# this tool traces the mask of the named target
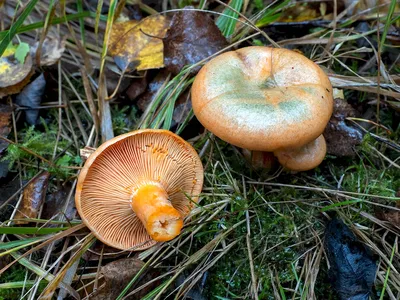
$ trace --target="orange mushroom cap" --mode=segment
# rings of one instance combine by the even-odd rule
[[[192,103],[194,112],[199,121],[209,130],[221,139],[239,147],[251,150],[266,151],[272,152],[280,149],[295,148],[300,147],[314,140],[321,135],[329,120],[333,109],[332,87],[328,78],[321,69],[313,62],[297,52],[285,49],[254,46],[224,53],[209,61],[198,73],[192,87]]]
[[[274,153],[277,158],[282,166],[293,171],[305,171],[310,170],[318,166],[323,160],[326,154],[327,149],[325,140],[322,134],[317,139],[299,148],[283,150],[277,151]]]
[[[135,131],[115,137],[103,144],[89,157],[79,175],[75,198],[76,206],[82,220],[98,239],[110,246],[121,249],[143,250],[153,245],[158,241],[170,240],[179,234],[183,224],[183,218],[192,210],[193,202],[197,202],[203,183],[203,169],[199,156],[191,145],[175,134],[167,130],[145,129]]]

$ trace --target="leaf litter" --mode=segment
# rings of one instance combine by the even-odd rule
[[[193,7],[189,6],[182,11],[178,12],[173,16],[170,27],[163,41],[164,45],[164,60],[166,69],[170,72],[175,75],[182,71],[185,66],[195,64],[209,57],[219,51],[225,48],[228,44],[225,38],[209,15],[203,12],[193,11]],[[197,66],[190,71],[192,75],[197,73],[201,66]]]
[[[16,214],[13,219],[22,219],[14,222],[16,224],[20,225],[30,223],[27,221],[22,220],[28,218],[37,218],[45,199],[47,190],[48,182],[50,174],[48,172],[44,172],[29,184],[29,185],[25,187],[23,194],[22,201],[19,206]]]

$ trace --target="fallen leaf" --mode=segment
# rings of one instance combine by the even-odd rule
[[[176,75],[182,70],[184,66],[194,64],[204,59],[221,50],[228,45],[227,41],[213,21],[207,13],[190,10],[183,10],[175,14],[173,18],[169,29],[163,41],[164,45],[164,60],[165,66],[172,74]],[[192,75],[197,73],[201,66],[199,66],[191,70]],[[190,9],[194,7],[184,7]]]
[[[119,23],[114,23],[111,31],[109,53],[113,58],[118,67],[124,72],[130,71],[136,69],[140,71],[141,70],[160,68],[164,66],[163,57],[163,45],[162,40],[168,28],[169,22],[165,17],[161,15],[150,16],[140,21],[133,20]]]
[[[24,188],[22,201],[13,219],[36,218],[45,198],[46,193],[48,184],[48,180],[50,175],[48,172],[44,172],[40,175],[28,185]],[[15,224],[25,224],[30,223],[22,220],[20,221],[15,221]]]
[[[142,111],[145,111],[149,104],[162,86],[164,84],[168,77],[168,72],[164,70],[161,70],[156,76],[148,85],[147,89],[137,100],[137,104],[138,108]]]
[[[184,122],[189,115],[192,108],[192,104],[189,97],[189,90],[187,90],[181,94],[177,100],[174,108],[171,126],[171,128],[173,128],[179,125]]]
[[[394,225],[395,226],[400,227],[400,211],[398,210],[385,210],[381,208],[377,208],[376,216],[380,219],[388,222]],[[396,208],[399,209],[400,209],[400,203],[398,200],[396,203]],[[396,197],[400,197],[400,190],[396,193]]]
[[[21,185],[19,178],[15,173],[10,173],[0,180],[0,206],[4,205],[5,202],[9,200],[10,197],[16,193],[19,189]],[[13,207],[14,207],[19,197],[14,197],[5,207],[0,210],[0,220],[4,221],[9,219],[13,211]]]
[[[319,3],[310,3],[294,2],[296,3],[292,6],[284,10],[282,14],[278,20],[278,22],[300,22],[314,20],[320,17],[321,12]]]
[[[21,107],[30,108],[34,108],[40,106],[41,101],[45,91],[46,83],[45,76],[42,74],[33,81],[25,87],[19,95],[17,95],[15,103]],[[24,110],[27,123],[30,125],[35,125],[37,121],[39,113],[39,109],[28,109]]]
[[[73,197],[70,197],[67,207],[65,206],[68,199],[68,195],[69,195],[71,188],[70,186],[63,186],[59,188],[55,192],[51,193],[47,196],[43,205],[43,210],[40,218],[48,220],[53,219],[58,215],[62,214],[67,220],[71,220],[75,217],[76,213],[75,203]],[[65,213],[63,213],[64,207],[65,207]]]
[[[65,47],[66,37],[63,39],[56,37],[51,36],[47,36],[44,40],[41,47],[40,52],[40,62],[39,66],[51,66],[57,63],[65,51]],[[31,56],[35,58],[38,50],[39,42],[36,42],[30,49]]]
[[[342,157],[346,156],[353,157],[355,154],[355,146],[360,145],[362,141],[363,137],[363,133],[359,130],[352,126],[347,124],[345,120],[348,117],[355,117],[355,110],[344,100],[338,97],[334,98],[334,109],[332,117],[327,125],[323,134],[325,138],[327,145],[327,153],[333,155]]]
[[[15,52],[14,57],[15,55],[15,59],[17,59],[20,64],[24,64],[26,58],[28,53],[29,53],[29,48],[30,50],[29,44],[21,42],[16,49]]]
[[[19,61],[13,56],[15,55],[5,56],[0,57],[0,98],[12,94],[18,93],[29,81],[29,79],[32,74],[32,59],[29,54],[26,58],[24,64],[19,63]]]
[[[85,148],[80,149],[80,156],[82,159],[82,161],[86,161],[93,152],[95,152],[96,148],[91,147],[87,146],[83,147]]]
[[[333,287],[336,291],[340,299],[368,299],[374,282],[377,269],[376,263],[368,249],[359,241],[351,230],[339,219],[335,217],[326,225],[324,245],[327,258],[330,264],[329,275]]]
[[[0,136],[5,137],[9,136],[8,135],[11,131],[11,123],[12,109],[9,105],[1,104],[0,102]],[[0,158],[2,153],[8,146],[8,143],[2,140],[0,140]]]
[[[145,92],[148,85],[147,78],[148,77],[144,76],[140,78],[136,78],[132,80],[130,85],[126,92],[127,97],[131,100],[131,101],[136,99],[139,96]]]
[[[99,289],[91,299],[94,300],[115,300],[130,281],[141,269],[145,263],[140,260],[132,258],[127,258],[125,259],[121,259],[110,263],[101,268],[101,273],[103,276],[105,282]],[[129,299],[141,299],[159,283],[155,282],[129,297]],[[154,270],[149,270],[151,271],[143,274],[136,282],[136,286],[146,283],[156,277]],[[133,290],[132,286],[131,290]]]

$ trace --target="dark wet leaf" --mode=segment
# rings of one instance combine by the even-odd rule
[[[175,104],[175,107],[173,113],[173,117],[171,125],[171,127],[174,127],[180,124],[185,121],[185,120],[188,116],[192,108],[192,106],[191,102],[188,97],[189,96],[189,92],[187,89],[185,92],[180,95]]]
[[[43,219],[49,219],[47,220],[53,219],[58,215],[62,214],[67,220],[72,220],[75,216],[76,212],[75,203],[73,197],[68,198],[71,188],[70,186],[64,186],[59,188],[54,192],[48,195],[43,206],[43,209],[41,217]],[[65,206],[65,215],[63,212]],[[66,203],[67,199],[70,202]]]
[[[137,103],[138,108],[142,111],[144,111],[152,100],[155,95],[165,82],[168,76],[168,72],[164,71],[160,71],[154,79],[150,82],[146,91],[138,98]]]
[[[170,27],[164,39],[164,61],[166,69],[175,75],[179,73],[185,65],[192,65],[206,58],[227,46],[226,40],[210,16],[206,13],[188,10],[184,10],[175,14],[172,20]],[[200,66],[191,71],[191,74],[195,74],[200,68]],[[194,7],[185,7],[191,9]]]
[[[368,300],[375,278],[377,267],[370,251],[360,242],[349,228],[339,219],[335,217],[326,225],[324,246],[330,266],[329,273],[332,285],[340,299]]]
[[[40,106],[41,101],[45,91],[46,83],[45,76],[42,74],[32,82],[25,87],[22,91],[16,98],[16,104],[22,107],[29,108],[35,108]],[[27,109],[29,110],[24,110],[26,119],[26,122],[30,125],[35,125],[37,121],[39,113],[39,109]]]
[[[183,298],[190,300],[205,300],[208,298],[207,297],[203,295],[204,291],[204,286],[206,282],[207,276],[207,271],[203,276],[201,281],[196,283],[189,291],[185,291],[185,297]],[[176,289],[180,289],[185,280],[189,274],[185,273],[181,275],[180,275],[175,282]]]
[[[110,263],[101,268],[101,273],[103,274],[105,282],[96,293],[92,300],[115,300],[125,287],[140,270],[145,264],[140,260],[132,258],[127,258],[125,259],[121,259]],[[150,285],[131,296],[124,299],[141,299],[157,285],[157,281],[156,283]],[[156,275],[153,270],[144,274],[137,282],[138,285],[146,283],[153,279]]]
[[[361,131],[356,128],[352,126],[347,124],[345,120],[348,117],[355,117],[355,110],[344,100],[339,98],[335,98],[334,103],[334,109],[333,114],[323,134],[326,140],[327,146],[327,153],[333,155],[342,157],[345,156],[349,156],[351,157],[355,155],[355,146],[360,145],[363,139],[363,135]]]
[[[25,188],[23,192],[23,198],[18,209],[14,219],[36,218],[45,198],[46,193],[48,184],[48,180],[50,175],[48,172],[44,172],[34,180],[28,185]],[[28,222],[20,220],[22,221],[15,221],[15,224],[27,224]]]
[[[11,131],[11,125],[12,109],[9,105],[1,104],[0,102],[0,136],[5,137],[9,136],[8,135]],[[2,161],[3,154],[4,150],[8,148],[8,143],[2,140],[0,140],[0,178],[7,176],[8,170],[8,162],[6,161]]]
[[[145,92],[148,85],[146,76],[143,76],[145,77],[134,79],[133,79],[129,87],[126,92],[127,96],[131,101],[136,99],[139,96]]]
[[[376,212],[376,216],[380,219],[388,222],[395,226],[400,227],[400,211],[398,210],[386,210],[380,209]],[[398,200],[396,203],[396,208],[399,209],[400,209],[400,203]],[[400,197],[400,190],[396,193],[396,197]]]
[[[9,136],[8,135],[11,131],[11,123],[12,109],[9,105],[1,104],[0,102],[0,136],[5,137]],[[7,147],[8,143],[2,140],[0,140],[0,158],[2,153]]]
[[[11,173],[8,176],[0,179],[0,206],[5,205],[3,204],[18,191],[20,187],[20,181],[18,177]],[[13,209],[18,199],[18,197],[14,197],[10,202],[7,203],[10,205],[7,205],[0,210],[0,220],[4,221],[10,219]],[[8,163],[6,166],[7,167]]]

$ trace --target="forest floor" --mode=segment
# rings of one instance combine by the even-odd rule
[[[396,1],[265,1],[261,0],[201,1],[182,0],[146,1],[72,1],[32,0],[23,2],[12,0],[0,3],[0,299],[278,299],[336,299],[363,294],[374,299],[400,299],[400,256],[398,245],[400,233],[400,9]],[[287,48],[301,53],[319,65],[328,76],[334,89],[334,113],[324,133],[328,149],[324,161],[315,169],[303,172],[289,172],[273,161],[262,169],[254,154],[252,162],[243,150],[223,141],[202,127],[193,114],[190,91],[198,69],[211,58],[225,51],[235,50],[248,46],[266,46]],[[161,128],[173,131],[192,144],[201,157],[205,171],[204,186],[197,205],[187,218],[181,235],[169,242],[159,243],[144,251],[119,251],[98,241],[82,222],[76,210],[74,198],[78,175],[85,162],[85,155],[112,137],[142,128]],[[335,270],[334,259],[340,256],[342,265],[350,265],[350,274]],[[327,236],[340,237],[336,246],[327,242]],[[333,219],[340,223],[334,228],[327,226]]]

